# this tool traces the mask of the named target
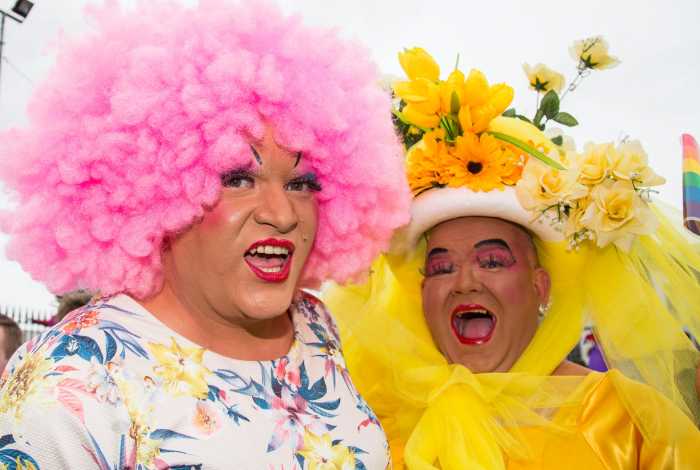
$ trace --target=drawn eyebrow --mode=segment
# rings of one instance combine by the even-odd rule
[[[480,248],[484,246],[489,246],[489,245],[502,247],[510,251],[512,251],[510,247],[504,240],[500,239],[488,239],[477,242],[474,246],[475,249]]]
[[[431,249],[427,256],[427,258],[431,258],[430,257],[438,254],[447,253],[448,251],[447,249],[439,247],[438,247]]]
[[[298,165],[300,161],[302,156],[302,152],[300,150],[296,155],[296,159],[294,164],[294,168],[296,168]]]
[[[260,155],[253,145],[250,145],[251,150],[254,155],[254,157],[258,164],[262,167],[263,163]]]

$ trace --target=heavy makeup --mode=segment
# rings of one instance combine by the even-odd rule
[[[534,246],[528,233],[519,226],[500,219],[484,217],[464,217],[442,222],[429,232],[422,287],[423,308],[426,320],[436,345],[449,362],[462,364],[473,372],[504,372],[510,370],[530,342],[538,326],[538,307],[548,303],[550,284],[549,275],[538,263]]]
[[[165,280],[162,292],[142,303],[169,327],[198,344],[226,356],[249,360],[273,359],[287,353],[293,340],[293,325],[288,312],[299,283],[304,266],[313,245],[317,226],[317,204],[315,193],[321,189],[313,172],[309,170],[301,154],[280,147],[269,132],[260,142],[251,142],[249,163],[239,168],[233,168],[221,176],[222,190],[219,202],[205,214],[201,221],[171,240],[163,255]]]

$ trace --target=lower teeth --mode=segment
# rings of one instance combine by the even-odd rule
[[[262,268],[261,266],[260,270],[266,273],[277,273],[281,271],[281,269],[280,267],[270,268]]]

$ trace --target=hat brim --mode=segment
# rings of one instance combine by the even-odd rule
[[[535,219],[532,213],[525,210],[519,203],[514,188],[506,187],[501,190],[495,190],[487,192],[475,192],[465,187],[453,188],[444,188],[429,189],[414,198],[411,210],[411,222],[397,234],[392,248],[392,252],[404,252],[414,248],[422,235],[433,227],[441,223],[452,219],[471,216],[490,217],[502,219],[522,226],[544,241],[559,241],[563,239],[562,233],[556,230],[548,221],[541,218]]]

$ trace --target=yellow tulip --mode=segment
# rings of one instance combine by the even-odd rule
[[[440,90],[437,84],[421,78],[407,82],[398,82],[394,84],[394,91],[396,95],[404,101],[406,105],[401,112],[408,122],[422,128],[433,128],[437,126],[439,122],[439,117],[437,113],[440,111]]]
[[[452,112],[453,96],[455,93],[457,97],[457,110],[461,105],[464,94],[464,76],[462,72],[455,69],[450,75],[447,80],[439,83],[441,106],[441,112],[444,114],[449,114]]]
[[[483,104],[488,100],[489,94],[489,85],[485,76],[480,70],[472,69],[464,84],[464,102],[470,106],[478,106]]]
[[[439,80],[440,71],[439,66],[431,56],[422,48],[416,47],[411,49],[406,49],[398,54],[400,64],[408,77],[412,80],[419,78],[423,78],[428,80],[435,81]]]
[[[438,85],[425,79],[418,79],[408,82],[398,82],[394,84],[394,90],[397,96],[407,103],[416,106],[422,113],[429,114],[437,113],[440,108],[440,94]]]
[[[436,113],[428,114],[421,112],[418,106],[409,103],[402,111],[403,115],[408,122],[423,129],[429,129],[436,128],[439,124],[440,118]]]
[[[473,124],[471,116],[471,111],[469,106],[462,106],[458,114],[458,119],[464,133],[472,132]]]
[[[579,64],[579,69],[601,69],[612,68],[620,63],[619,59],[608,54],[608,44],[602,36],[596,36],[587,39],[575,41],[570,48],[570,54]]]
[[[487,129],[490,122],[495,118],[501,115],[512,101],[514,93],[510,86],[503,84],[498,84],[489,88],[486,102],[479,106],[472,107],[471,111],[472,125],[472,132],[479,133]]]
[[[563,75],[547,67],[546,65],[539,63],[532,67],[526,63],[522,66],[531,88],[538,92],[546,92],[550,90],[553,90],[560,93],[565,83],[565,79]]]

